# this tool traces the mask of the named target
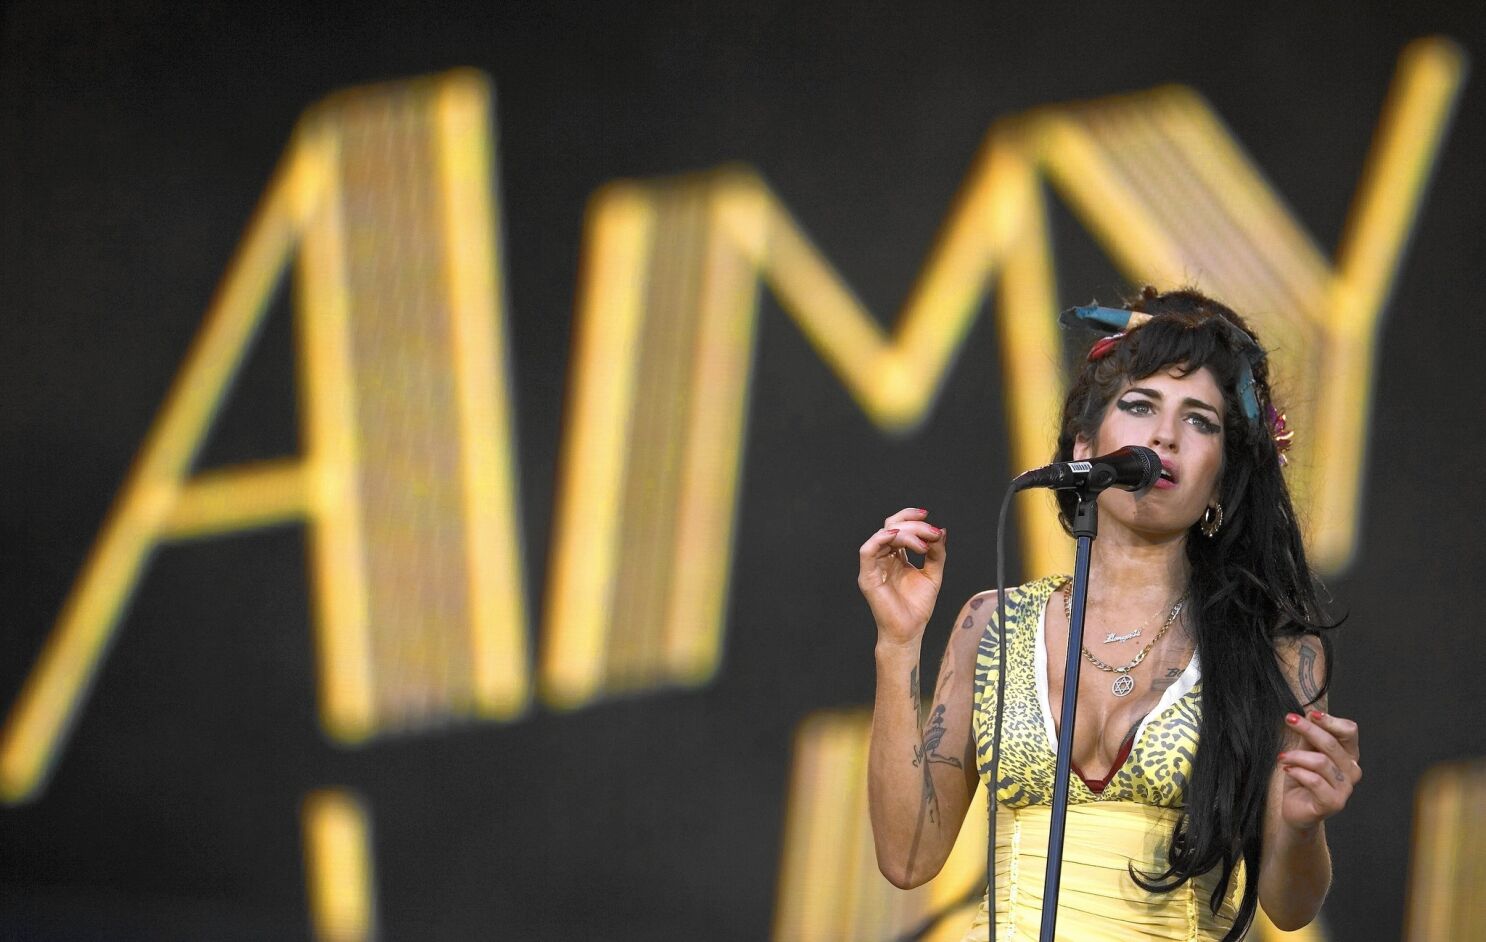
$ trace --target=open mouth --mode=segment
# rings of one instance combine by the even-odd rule
[[[1170,466],[1163,462],[1159,477],[1173,484],[1177,483],[1177,478]]]

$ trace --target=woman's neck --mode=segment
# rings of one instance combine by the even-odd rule
[[[1186,534],[1177,534],[1154,539],[1116,525],[1101,528],[1099,536],[1093,543],[1090,566],[1090,603],[1112,608],[1132,606],[1142,609],[1168,604],[1187,589],[1189,570],[1185,549]]]

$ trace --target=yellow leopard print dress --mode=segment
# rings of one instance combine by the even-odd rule
[[[1216,872],[1190,881],[1172,893],[1148,893],[1131,880],[1128,864],[1150,871],[1167,859],[1166,846],[1184,803],[1185,787],[1196,751],[1201,707],[1200,667],[1195,653],[1188,667],[1138,728],[1127,757],[1098,794],[1076,773],[1071,779],[1057,926],[1058,938],[1091,942],[1141,940],[1220,940],[1231,926],[1242,891],[1242,879],[1233,881],[1220,913],[1213,915],[1208,902],[1216,883]],[[1018,942],[1038,939],[1056,756],[1056,734],[1048,707],[1045,614],[1049,598],[1069,577],[1051,576],[1007,592],[1007,672],[999,774],[996,849],[996,940]],[[994,617],[979,641],[974,682],[973,730],[982,781],[989,783],[998,662]],[[964,942],[989,942],[989,912],[984,900]]]

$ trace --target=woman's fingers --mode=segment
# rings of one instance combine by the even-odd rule
[[[1349,755],[1356,759],[1360,753],[1359,727],[1357,723],[1348,719],[1331,715],[1317,710],[1311,710],[1308,715],[1311,720],[1332,735]]]
[[[1287,714],[1286,721],[1291,727],[1310,747],[1323,754],[1352,782],[1360,781],[1361,775],[1357,724],[1344,718],[1330,716],[1319,711],[1311,711],[1309,715]]]
[[[1286,722],[1300,739],[1303,747],[1280,753],[1279,764],[1288,779],[1305,790],[1309,802],[1316,820],[1323,820],[1344,808],[1362,775],[1359,761],[1357,724],[1345,718],[1330,716],[1320,711],[1312,711],[1306,716],[1292,713],[1286,716]]]
[[[900,523],[907,521],[923,521],[927,519],[928,511],[922,508],[904,508],[884,520],[884,529],[898,527]]]
[[[1349,789],[1351,784],[1348,776],[1326,755],[1322,753],[1302,750],[1294,750],[1281,753],[1279,760],[1282,766],[1290,768],[1302,768],[1322,778],[1333,790]]]
[[[893,548],[906,550],[926,555],[931,544],[941,539],[944,531],[928,522],[923,516],[926,512],[920,509],[909,508],[886,519],[884,525],[861,549],[865,554],[869,544],[874,546],[873,556],[885,556],[891,553],[883,546],[890,543]]]
[[[941,541],[944,531],[926,522],[903,521],[899,523],[895,544],[903,548],[927,556],[932,545]]]
[[[946,557],[947,530],[940,528],[935,528],[936,532],[933,539],[928,542],[923,569],[925,575],[937,585],[942,585],[942,580]]]
[[[1325,776],[1299,765],[1281,765],[1285,774],[1309,793],[1312,813],[1318,822],[1336,813],[1344,802],[1338,802],[1335,790]]]
[[[943,540],[945,531],[927,522],[922,516],[927,512],[916,508],[908,508],[890,517],[885,521],[888,525],[872,534],[859,548],[859,584],[864,591],[869,591],[886,583],[901,566],[911,566],[906,554],[910,550],[925,557],[923,573],[937,585],[941,584],[945,558]]]
[[[884,528],[877,531],[864,542],[859,550],[859,555],[864,563],[893,555],[897,551],[894,542],[899,530],[895,528]]]
[[[1351,785],[1327,757],[1319,753],[1299,751],[1292,751],[1280,754],[1280,768],[1290,782],[1300,790],[1298,794],[1304,796],[1304,807],[1296,807],[1288,796],[1284,802],[1283,816],[1292,826],[1307,827],[1320,823],[1345,808],[1352,791]],[[1295,792],[1289,792],[1290,797],[1298,797]]]

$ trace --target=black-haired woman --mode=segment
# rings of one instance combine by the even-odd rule
[[[1149,290],[1120,312],[1120,331],[1093,344],[1064,404],[1055,461],[1080,460],[1130,444],[1152,448],[1163,461],[1162,479],[1143,493],[1109,490],[1101,494],[1088,601],[1058,919],[1060,937],[1087,939],[1240,939],[1260,906],[1278,927],[1293,929],[1311,922],[1325,899],[1331,872],[1323,822],[1344,807],[1361,776],[1356,723],[1327,713],[1328,629],[1281,470],[1290,434],[1272,396],[1264,350],[1238,314],[1194,291]],[[1049,576],[1007,591],[1005,701],[996,703],[1000,652],[994,591],[977,594],[958,613],[927,712],[920,718],[920,642],[938,593],[946,557],[946,535],[921,508],[894,513],[861,547],[859,583],[877,622],[877,686],[869,767],[869,798],[879,867],[898,887],[918,886],[936,874],[952,848],[978,779],[988,780],[998,750],[995,904],[983,905],[967,939],[1012,939],[1037,938],[1069,622],[1069,577]],[[1065,527],[1073,498],[1060,494]],[[908,551],[925,555],[922,569],[909,563]]]

